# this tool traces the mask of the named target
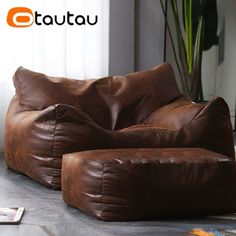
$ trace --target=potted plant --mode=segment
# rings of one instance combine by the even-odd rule
[[[165,17],[166,23],[167,31],[170,37],[171,44],[173,49],[175,61],[177,66],[180,77],[183,93],[188,96],[192,100],[198,102],[204,101],[203,95],[201,74],[202,60],[203,47],[204,27],[204,18],[203,16],[204,0],[194,0],[199,2],[200,8],[200,13],[197,18],[197,26],[195,31],[193,28],[193,11],[192,0],[183,0],[183,16],[181,17],[178,9],[177,0],[169,0],[174,18],[175,24],[175,31],[178,44],[176,49],[173,38],[173,33],[170,27],[167,16],[167,10],[164,6],[163,0],[160,0],[163,12]],[[183,19],[183,23],[181,22],[181,18]],[[182,30],[183,27],[186,30]]]

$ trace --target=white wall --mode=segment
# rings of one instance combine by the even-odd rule
[[[118,0],[110,0],[110,36],[109,71],[111,75],[117,74],[122,75],[135,71],[149,69],[163,62],[164,48],[164,19],[159,0]]]
[[[222,68],[218,68],[217,73],[216,91],[216,95],[224,97],[228,104],[231,112],[232,122],[234,119],[235,113],[236,91],[236,0],[225,0],[222,5],[225,9],[225,46],[225,59],[222,65]]]
[[[110,30],[109,37],[110,35],[109,42],[109,75],[124,75],[134,71],[134,39],[134,9],[135,4],[134,0],[110,0]]]
[[[219,19],[220,22],[218,31],[220,32],[224,31],[223,37],[221,33],[220,36],[224,38],[220,40],[219,44],[225,44],[221,45],[225,49],[220,53],[224,53],[224,61],[221,63],[218,62],[219,53],[219,46],[214,46],[208,51],[204,52],[203,59],[203,69],[202,74],[204,81],[203,80],[205,98],[209,99],[213,96],[220,96],[224,98],[229,106],[233,125],[234,125],[235,113],[236,91],[236,26],[236,16],[235,12],[236,6],[236,0],[227,0],[223,1],[219,0],[218,2]]]
[[[135,50],[136,48],[135,59],[135,70],[144,70],[149,69],[163,62],[164,56],[164,24],[165,24],[160,2],[159,0],[136,0],[136,45]]]

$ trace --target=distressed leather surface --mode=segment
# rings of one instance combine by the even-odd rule
[[[123,76],[108,77],[97,80],[74,80],[63,78],[50,77],[43,74],[30,71],[21,67],[16,72],[13,79],[16,89],[16,93],[10,105],[6,119],[5,136],[5,159],[8,167],[29,176],[35,180],[53,189],[61,189],[61,163],[63,154],[80,151],[100,149],[135,148],[162,148],[201,147],[227,156],[234,160],[233,136],[228,107],[223,98],[216,98],[205,104],[196,104],[191,102],[179,92],[171,66],[167,64],[162,64],[149,71],[138,72]]]
[[[165,148],[163,149],[118,149],[87,151],[64,155],[62,169],[62,188],[64,200],[69,204],[80,209],[86,213],[105,221],[120,221],[165,218],[193,217],[219,214],[232,213],[236,211],[236,174],[235,176],[236,167],[235,162],[228,157],[200,148]]]

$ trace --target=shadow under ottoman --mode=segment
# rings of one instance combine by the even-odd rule
[[[199,148],[169,148],[165,149],[114,149],[86,151],[63,155],[62,174],[62,189],[64,201],[69,204],[80,209],[86,213],[105,221],[118,221],[143,220],[157,218],[165,218],[188,217],[231,213],[236,212],[236,173],[235,163],[229,157]]]

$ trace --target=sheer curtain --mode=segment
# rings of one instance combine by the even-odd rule
[[[14,93],[14,88],[12,82],[12,76],[17,67],[22,66],[54,76],[64,76],[81,79],[104,76],[108,74],[109,46],[109,0],[22,0],[14,1],[4,0],[0,2],[0,150],[3,146],[4,119],[9,102]],[[92,26],[88,25],[84,26],[80,26],[76,25],[72,26],[68,25],[58,26],[41,26],[33,25],[27,28],[12,28],[6,24],[6,17],[9,10],[14,7],[27,7],[44,15],[53,15],[57,14],[61,18],[68,11],[76,15],[91,15],[91,22],[97,14],[98,20],[96,25]]]

